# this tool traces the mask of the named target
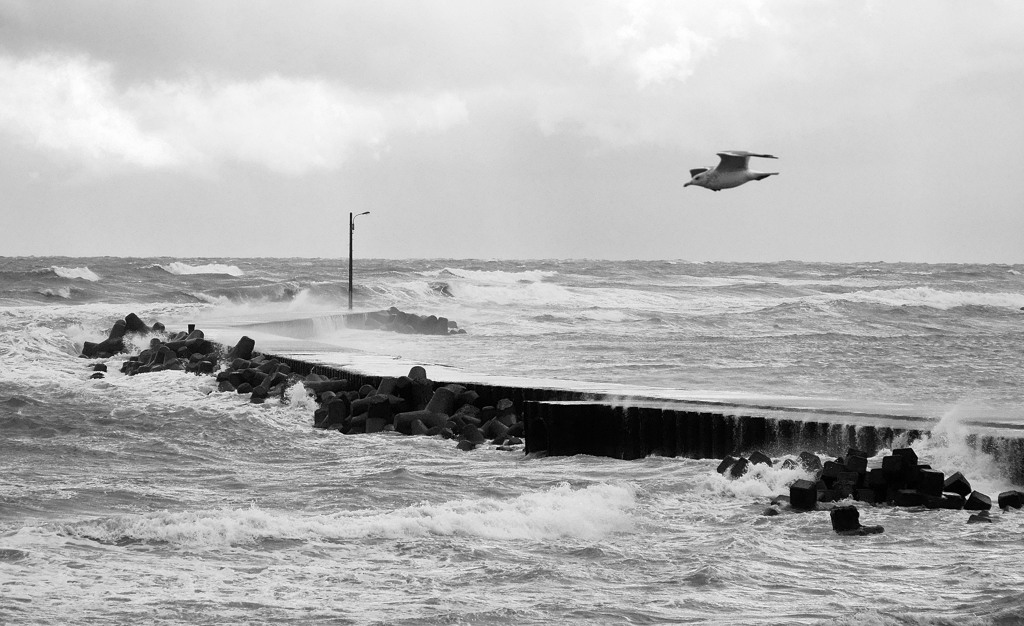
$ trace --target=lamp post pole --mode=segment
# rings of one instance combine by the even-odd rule
[[[359,214],[354,214],[350,212],[349,248],[348,281],[348,309],[353,310],[353,244],[354,222],[354,217],[370,214],[368,210]]]

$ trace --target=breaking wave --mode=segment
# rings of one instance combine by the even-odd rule
[[[633,527],[634,489],[626,485],[599,484],[577,489],[563,484],[547,490],[524,494],[511,499],[466,499],[434,504],[422,504],[381,513],[351,512],[312,516],[296,516],[287,512],[266,510],[253,506],[249,508],[171,512],[166,511],[93,520],[66,525],[61,529],[66,534],[110,544],[148,543],[167,543],[206,547],[247,544],[270,540],[349,540],[369,537],[402,538],[432,535],[480,537],[494,539],[550,540],[568,537],[594,541],[616,532],[628,531]]]
[[[50,269],[59,277],[69,279],[79,279],[94,282],[100,281],[100,277],[87,267],[71,268],[67,268],[59,266],[54,266]]]
[[[158,265],[156,266],[171,274],[178,275],[224,275],[237,277],[245,275],[243,271],[235,265],[215,264],[208,264],[195,266],[180,262],[173,262],[167,265]]]

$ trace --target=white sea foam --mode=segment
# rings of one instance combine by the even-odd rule
[[[559,273],[554,271],[536,270],[526,270],[518,272],[508,271],[498,271],[474,270],[448,267],[441,270],[421,273],[426,276],[456,278],[471,280],[475,282],[497,284],[512,284],[526,282],[538,282],[555,276]]]
[[[53,266],[52,269],[57,276],[68,279],[79,279],[94,282],[100,281],[100,277],[87,267],[69,268],[58,266]]]
[[[839,295],[814,296],[814,299],[821,299],[885,305],[890,306],[919,306],[945,310],[963,306],[980,306],[1017,308],[1024,305],[1024,293],[948,291],[940,290],[929,287],[907,287],[896,289],[883,289],[851,292]]]
[[[65,299],[70,299],[72,295],[72,289],[68,286],[57,288],[58,289],[43,289],[39,291],[40,294],[47,297],[53,297]]]
[[[740,477],[736,478],[721,475],[715,472],[708,474],[704,487],[715,494],[735,498],[747,498],[770,497],[776,495],[788,493],[788,487],[798,479],[813,479],[812,474],[803,469],[798,463],[795,468],[787,469],[781,467],[781,459],[771,467],[764,464],[752,464],[748,466],[748,471]]]
[[[150,542],[155,541],[204,547],[245,544],[266,540],[345,540],[369,537],[404,538],[438,535],[472,536],[491,539],[550,540],[567,537],[596,541],[612,533],[629,531],[633,526],[634,489],[626,485],[598,484],[576,490],[564,484],[544,491],[533,492],[505,500],[489,498],[465,499],[435,504],[424,504],[383,512],[362,512],[298,516],[290,512],[265,510],[258,507],[177,512],[167,511],[86,521],[65,526],[64,533],[107,543],[130,541]]]
[[[199,275],[203,274],[214,275],[226,275],[238,277],[244,275],[243,271],[235,265],[215,264],[209,264],[194,266],[180,262],[173,262],[167,265],[156,265],[170,274],[181,275]]]

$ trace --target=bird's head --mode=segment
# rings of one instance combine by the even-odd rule
[[[700,168],[695,168],[690,170],[691,180],[683,185],[685,186],[683,187],[692,185],[701,186],[706,186],[708,181],[708,174],[709,168],[704,167]]]
[[[691,180],[684,184],[684,187],[692,185],[699,186],[705,186],[706,182],[706,174],[702,173],[694,176]]]

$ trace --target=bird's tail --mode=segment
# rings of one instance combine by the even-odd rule
[[[778,172],[765,173],[763,172],[752,172],[753,180],[763,180],[763,179],[773,175],[778,175]]]

